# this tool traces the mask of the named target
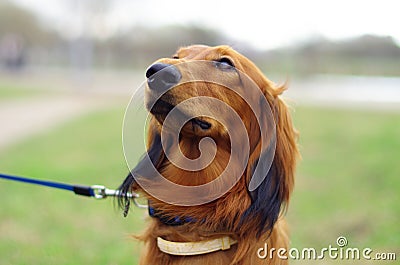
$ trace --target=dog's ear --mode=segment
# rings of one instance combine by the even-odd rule
[[[148,138],[149,140],[148,145],[148,149],[142,157],[136,166],[130,171],[128,175],[118,189],[124,196],[120,196],[118,201],[119,207],[125,209],[126,212],[129,205],[129,198],[127,197],[127,193],[135,189],[135,185],[138,185],[135,180],[134,177],[135,174],[139,175],[143,177],[151,177],[154,173],[154,168],[157,168],[164,158],[164,153],[162,147],[161,140],[161,136],[159,132],[151,126],[149,127]],[[154,167],[149,166],[150,160]]]
[[[298,155],[297,144],[297,133],[293,127],[289,111],[284,102],[276,95],[271,103],[272,109],[276,126],[276,139],[275,137],[276,145],[269,144],[265,150],[261,150],[261,143],[257,144],[250,155],[248,167],[246,172],[248,181],[253,178],[261,180],[256,189],[249,191],[252,201],[251,205],[245,212],[242,217],[241,224],[247,223],[251,225],[251,229],[255,229],[258,236],[267,231],[271,231],[281,212],[287,205],[294,183],[294,174],[296,159]],[[271,167],[267,161],[271,161],[271,147],[275,146],[275,152]],[[260,134],[265,132],[258,131],[258,135],[254,139],[260,138]]]

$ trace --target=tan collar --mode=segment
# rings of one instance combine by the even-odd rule
[[[220,238],[214,239],[195,242],[174,242],[165,240],[160,237],[157,238],[157,245],[160,250],[165,253],[173,255],[197,255],[209,253],[221,250],[225,250],[230,249],[231,246],[237,243],[237,241],[228,236],[225,236]]]

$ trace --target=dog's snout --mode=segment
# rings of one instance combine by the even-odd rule
[[[181,79],[181,74],[178,68],[174,66],[169,64],[159,63],[155,63],[148,68],[146,72],[147,81],[150,88],[154,90],[161,91],[167,90],[178,83]]]
[[[149,78],[156,73],[165,68],[171,66],[170,64],[158,63],[156,63],[152,65],[147,69],[146,73],[146,77]]]

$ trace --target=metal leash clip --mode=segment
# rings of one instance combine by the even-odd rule
[[[148,208],[147,204],[140,203],[138,200],[141,196],[137,193],[131,192],[125,194],[120,192],[119,190],[115,190],[109,189],[104,186],[100,185],[94,185],[90,187],[93,191],[93,197],[97,199],[104,199],[108,197],[122,197],[126,196],[127,198],[131,198],[136,206],[139,208]]]

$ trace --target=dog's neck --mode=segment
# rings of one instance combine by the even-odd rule
[[[175,224],[188,219],[191,227],[197,227],[203,229],[204,232],[231,232],[232,224],[228,224],[223,220],[236,220],[238,216],[230,216],[230,214],[234,215],[235,212],[231,210],[231,205],[228,204],[230,195],[241,200],[240,210],[243,211],[250,205],[250,201],[245,190],[239,188],[245,184],[241,183],[240,185],[236,185],[228,192],[221,194],[221,197],[206,204],[199,205],[192,207],[177,206],[164,203],[153,199],[150,215],[159,218],[163,224],[170,223]],[[180,162],[179,159],[197,159],[200,155],[199,144],[202,138],[186,137],[181,137],[180,142],[180,149],[174,148],[168,155],[164,157],[158,168],[159,172],[168,180],[177,184],[187,186],[198,186],[206,184],[220,177],[226,168],[228,163],[236,165],[235,161],[228,161],[233,158],[230,154],[230,148],[229,144],[223,143],[215,143],[218,148],[214,158],[209,165],[199,170],[195,171],[185,170],[175,165]],[[229,182],[227,187],[230,187],[233,176],[229,175],[229,179],[221,180]],[[208,225],[207,223],[210,218],[214,220],[218,218],[220,222],[214,222]],[[246,179],[242,176],[237,177],[243,183]],[[225,185],[222,181],[216,186]],[[173,164],[169,159],[176,159]],[[190,196],[196,196],[196,194],[190,194]],[[203,149],[202,152],[208,152]],[[170,195],[173,196],[173,190]],[[183,154],[185,157],[179,156]],[[166,222],[161,220],[169,220]],[[215,185],[211,187],[215,188]],[[163,192],[169,192],[164,190]]]
[[[224,139],[220,139],[212,137],[187,136],[182,136],[181,138],[180,136],[179,146],[185,156],[190,159],[195,159],[201,155],[201,152],[199,148],[202,143],[201,142],[206,139],[211,142],[211,141],[215,144],[211,147],[217,147],[218,145],[219,152],[223,151],[228,152],[230,151],[230,144],[229,140]],[[208,150],[203,150],[206,151]]]
[[[200,151],[199,147],[203,138],[197,137],[181,137],[179,144],[179,148],[169,149],[168,158],[165,158],[160,168],[163,176],[171,181],[181,185],[194,186],[205,184],[219,177],[226,167],[230,157],[230,147],[229,143],[223,142],[218,142],[211,146],[212,145],[207,146]],[[174,165],[182,165],[186,159],[197,161],[190,165],[198,169],[195,170],[187,170]],[[212,163],[204,163],[204,161],[209,161]],[[215,153],[214,147],[217,149]]]

